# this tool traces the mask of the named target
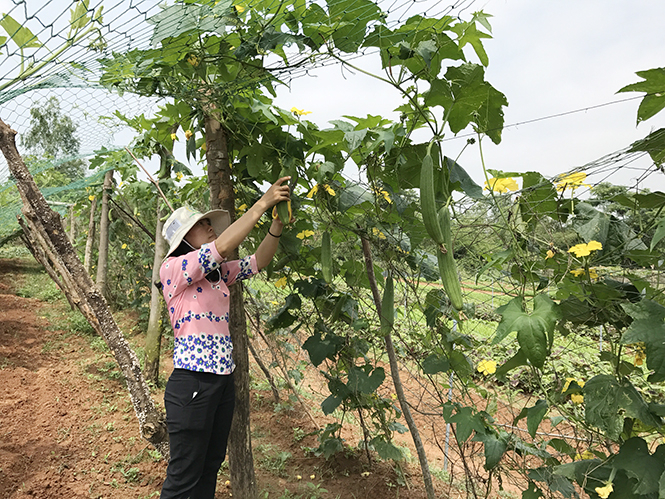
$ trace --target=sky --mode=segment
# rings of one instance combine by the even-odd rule
[[[483,140],[483,153],[486,167],[506,171],[538,171],[549,177],[591,163],[647,135],[651,129],[665,126],[665,111],[636,128],[636,119],[639,99],[594,109],[588,108],[641,95],[637,93],[615,93],[623,86],[641,80],[634,72],[665,66],[665,30],[661,28],[665,15],[665,2],[658,0],[559,0],[555,1],[521,0],[487,0],[475,2],[463,16],[469,18],[470,13],[481,9],[491,15],[492,39],[484,41],[490,62],[486,72],[486,80],[506,95],[510,105],[504,110],[507,126],[582,109],[586,111],[516,126],[508,126],[504,129],[502,141],[497,147],[488,139]],[[358,73],[354,75],[337,67],[327,67],[314,73],[316,77],[295,79],[288,88],[280,88],[276,103],[287,110],[293,106],[313,112],[306,117],[320,126],[343,115],[387,114],[402,103],[399,96],[384,84]],[[478,146],[464,150],[459,162],[479,184],[484,181]],[[589,176],[590,184],[605,180],[618,184],[633,185],[641,172],[625,168],[606,179],[606,174]],[[445,141],[444,153],[455,158],[464,146],[466,138]],[[665,189],[665,177],[661,174],[642,183],[641,187]],[[380,72],[375,56],[356,62],[372,72]],[[473,53],[467,52],[468,59],[478,63]]]

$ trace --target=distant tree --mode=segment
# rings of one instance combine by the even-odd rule
[[[21,145],[27,149],[31,154],[54,160],[61,159],[78,154],[80,146],[80,141],[75,135],[78,125],[68,116],[62,113],[58,98],[53,96],[48,99],[44,105],[39,101],[30,111],[30,130],[21,136]],[[84,174],[84,164],[82,160],[74,160],[65,162],[55,167],[56,172],[61,173],[71,181],[82,178]]]

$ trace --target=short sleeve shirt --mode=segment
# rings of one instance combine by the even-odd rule
[[[229,331],[229,313],[230,303],[228,286],[239,280],[251,277],[259,273],[255,255],[232,261],[226,261],[219,254],[214,243],[203,244],[200,249],[181,256],[166,258],[160,269],[160,277],[169,314],[174,333],[174,367],[188,370],[224,374],[231,374],[235,367],[232,356],[233,347]],[[222,277],[216,282],[209,282],[205,276],[218,268]]]

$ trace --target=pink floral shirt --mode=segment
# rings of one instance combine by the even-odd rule
[[[257,274],[259,270],[254,255],[238,260],[226,262],[219,254],[213,242],[204,245],[199,249],[178,257],[170,257],[161,265],[160,278],[174,333],[174,367],[183,369],[221,374],[231,374],[235,367],[232,357],[233,346],[231,341],[228,324],[229,318],[229,285]],[[217,269],[221,270],[221,279],[217,282],[209,282],[204,276]]]

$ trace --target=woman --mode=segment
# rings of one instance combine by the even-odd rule
[[[291,177],[282,177],[241,217],[231,225],[229,214],[223,210],[215,210],[202,214],[185,207],[175,210],[166,222],[162,232],[170,247],[160,270],[160,278],[174,333],[174,370],[167,384],[164,397],[167,417],[171,455],[160,497],[164,499],[214,499],[217,474],[224,459],[233,414],[235,397],[233,375],[232,345],[228,327],[229,313],[229,286],[236,281],[254,276],[272,261],[284,226],[278,218],[274,219],[268,233],[253,255],[234,261],[225,261],[247,236],[263,214],[281,201],[288,200],[290,196],[289,186],[283,183]]]

